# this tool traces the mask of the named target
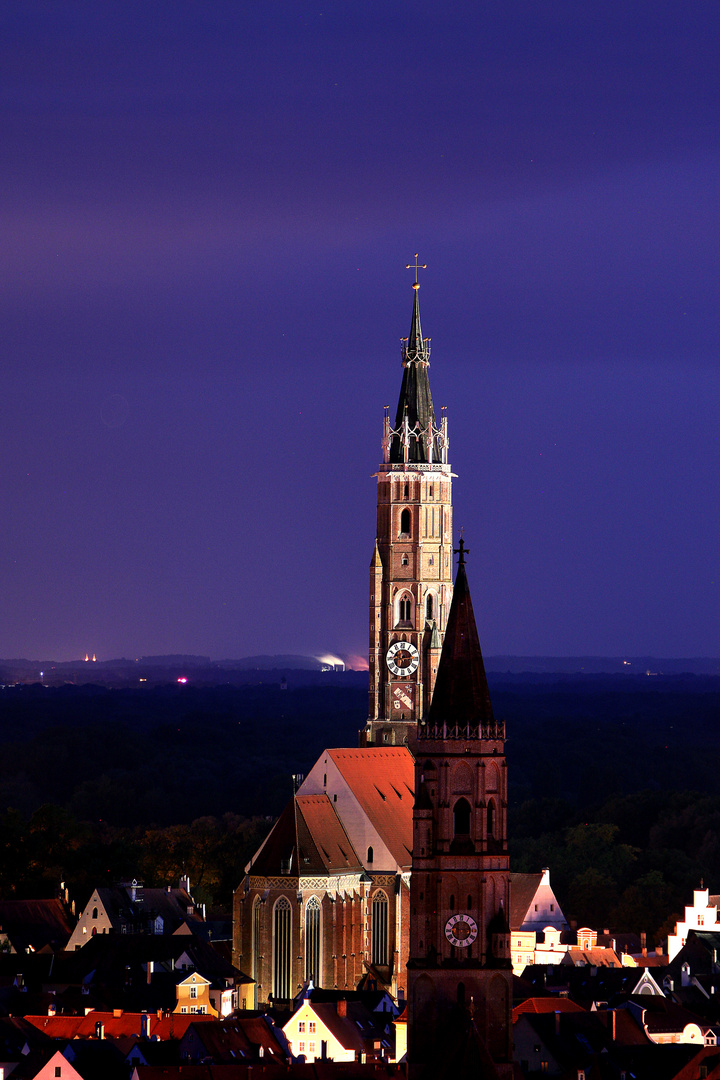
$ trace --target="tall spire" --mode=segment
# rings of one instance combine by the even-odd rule
[[[457,551],[459,560],[450,612],[428,721],[430,725],[462,725],[479,726],[493,723],[493,712],[465,568],[466,549],[462,538]]]
[[[428,375],[430,340],[423,338],[420,319],[418,269],[425,268],[425,264],[419,264],[416,255],[414,264],[408,264],[406,268],[415,268],[413,312],[409,337],[402,344],[403,378],[390,450],[390,462],[395,463],[407,462],[418,463],[440,462],[442,458],[438,438],[439,430],[436,424]]]
[[[420,360],[427,363],[427,358],[425,352],[425,345],[422,335],[419,308],[419,282],[413,283],[414,297],[413,309],[410,333],[406,346],[405,355],[408,360]]]

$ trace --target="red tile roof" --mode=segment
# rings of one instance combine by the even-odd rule
[[[352,749],[331,749],[326,752],[339,770],[375,829],[383,839],[398,865],[410,867],[412,846],[412,819],[414,796],[414,762],[408,748],[395,746]]]
[[[311,841],[316,859],[326,871],[336,871],[361,870],[362,866],[339,819],[332,803],[326,794],[320,795],[298,795],[295,800],[299,814],[297,821],[298,837],[301,851],[299,869],[303,873],[303,847],[305,842]],[[303,836],[303,824],[307,827],[307,836]]]
[[[113,1038],[139,1036],[141,1032],[142,1016],[147,1015],[149,1019],[149,1035],[160,1040],[182,1038],[191,1023],[204,1022],[211,1022],[213,1018],[208,1015],[205,1019],[202,1014],[170,1014],[159,1017],[154,1013],[147,1014],[124,1012],[117,1016],[112,1012],[101,1012],[93,1010],[85,1015],[79,1016],[58,1015],[54,1016],[26,1016],[25,1020],[50,1037],[70,1040],[78,1038],[85,1039],[95,1037],[96,1023],[103,1022],[105,1038]]]
[[[581,1012],[586,1011],[580,1005],[568,998],[552,997],[534,997],[526,1000],[514,1008],[512,1014],[512,1020],[514,1024],[522,1013],[530,1012],[536,1014],[562,1012]]]

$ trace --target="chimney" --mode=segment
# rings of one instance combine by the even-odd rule
[[[347,1017],[347,999],[339,999],[337,1002],[337,1015],[340,1017]]]
[[[102,1040],[105,1038],[105,1034],[104,1025],[101,1020],[95,1023],[95,1037],[100,1040]]]
[[[555,1034],[559,1036],[560,1030],[560,1020],[561,1014],[559,1010],[554,1012],[555,1022]]]
[[[146,968],[147,972],[147,985],[151,984],[154,971],[154,962],[148,959]]]

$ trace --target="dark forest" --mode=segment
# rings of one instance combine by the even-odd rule
[[[163,686],[116,689],[94,686],[7,686],[0,689],[0,898],[54,895],[62,879],[80,904],[94,887],[130,877],[161,885],[187,871],[198,900],[226,910],[245,864],[292,793],[294,775],[306,773],[324,747],[355,745],[366,715],[366,676],[350,672],[307,686],[307,677],[251,686]],[[535,871],[549,865],[554,888],[567,916],[594,927],[663,934],[703,879],[709,888],[720,892],[720,729],[720,678],[714,676],[558,675],[489,675],[495,714],[506,721],[510,787],[509,828],[512,870]]]

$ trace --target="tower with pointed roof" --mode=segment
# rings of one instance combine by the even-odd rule
[[[428,714],[452,595],[452,474],[448,459],[447,417],[437,424],[428,377],[430,339],[423,337],[420,321],[418,267],[416,255],[413,308],[410,333],[401,346],[403,376],[394,427],[386,406],[382,442],[383,459],[378,469],[377,532],[370,573],[369,678],[369,717],[361,736],[361,745],[414,745],[417,724]]]
[[[411,1077],[511,1075],[511,1034],[512,976],[508,922],[510,881],[507,842],[507,772],[504,748],[504,724],[494,718],[465,568],[466,549],[461,539],[455,587],[430,712],[418,725],[415,761],[415,785],[408,992],[409,1003],[408,1056]]]

